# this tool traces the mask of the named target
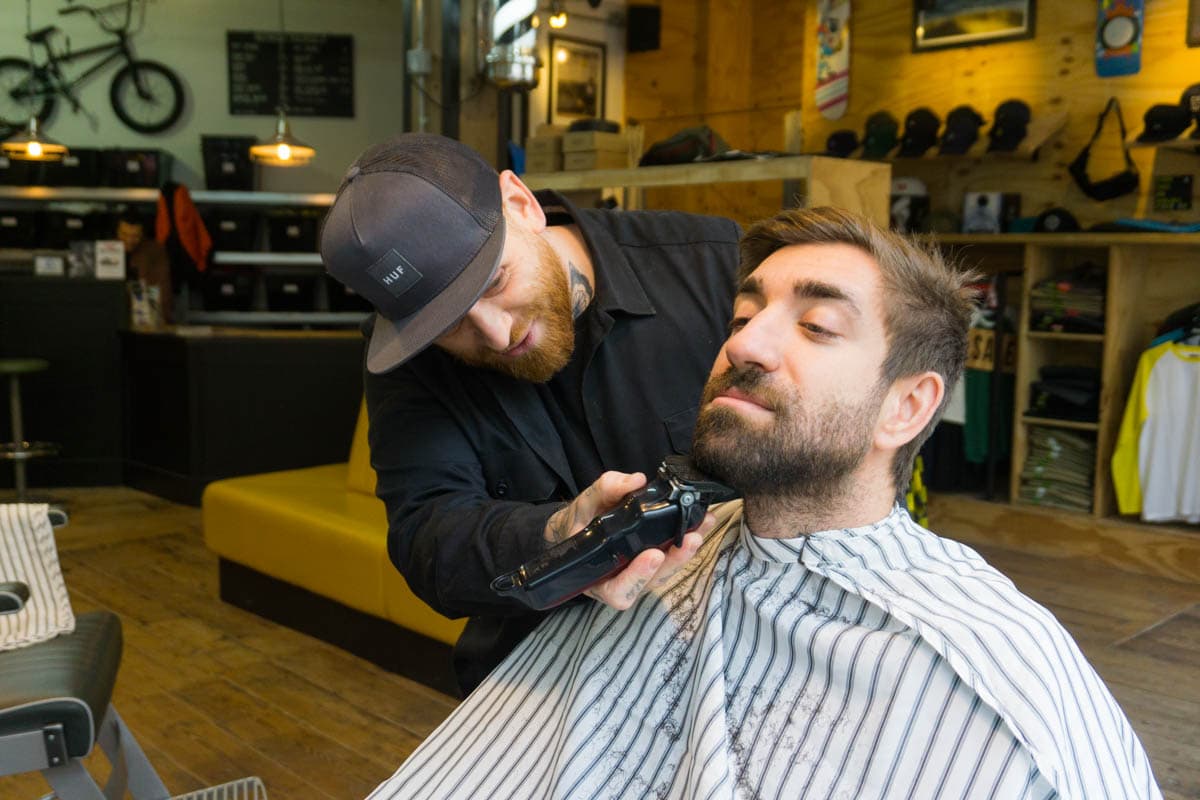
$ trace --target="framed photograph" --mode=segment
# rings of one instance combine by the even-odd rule
[[[1195,47],[1200,46],[1200,0],[1188,0],[1188,8],[1186,42],[1188,47]]]
[[[1032,38],[1035,31],[1035,0],[914,0],[913,45],[914,52]]]
[[[577,40],[551,35],[549,39],[549,95],[547,123],[567,125],[576,120],[587,118],[604,118],[605,109],[606,67],[606,49],[604,44]]]

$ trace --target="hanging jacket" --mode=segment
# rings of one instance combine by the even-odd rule
[[[206,270],[212,249],[212,240],[186,186],[173,182],[167,182],[162,187],[157,206],[155,229],[155,238],[165,246],[171,262],[172,282],[178,287],[185,283],[193,283],[196,275]]]

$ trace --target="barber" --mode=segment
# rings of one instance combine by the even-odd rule
[[[378,476],[377,493],[387,506],[389,556],[417,595],[446,617],[471,617],[454,651],[460,688],[467,693],[536,625],[542,615],[492,593],[489,583],[581,528],[592,516],[642,484],[667,454],[688,452],[700,393],[731,316],[739,228],[731,220],[673,212],[626,212],[577,208],[556,192],[533,193],[511,170],[498,173],[469,147],[443,136],[409,133],[367,149],[348,170],[322,230],[321,255],[330,274],[372,303],[377,312],[364,326],[369,338],[364,376],[372,464]],[[588,592],[596,600],[624,609],[644,590],[677,570],[697,550],[710,519],[677,549],[644,552],[617,575]]]

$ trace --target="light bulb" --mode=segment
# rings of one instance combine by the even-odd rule
[[[566,12],[562,12],[550,16],[548,21],[551,28],[560,29],[566,26],[567,22],[567,16]]]
[[[292,154],[290,146],[285,143],[279,143],[277,150],[277,157],[281,160],[285,161],[290,159]]]
[[[39,158],[43,155],[43,151],[41,143],[35,140],[28,143],[27,150],[28,155],[34,158]]]
[[[569,56],[568,51],[564,48],[557,48],[555,52],[555,61],[558,63],[564,63],[568,60]]]

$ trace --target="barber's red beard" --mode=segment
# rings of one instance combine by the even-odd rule
[[[541,336],[536,348],[516,358],[508,357],[485,348],[458,357],[470,365],[495,370],[518,380],[541,383],[548,381],[567,364],[574,350],[575,332],[570,293],[564,268],[553,248],[539,236],[533,235],[533,245],[537,253],[538,263],[534,299],[530,305],[513,313],[514,319],[508,348],[515,346],[527,336],[534,322],[540,322]]]

